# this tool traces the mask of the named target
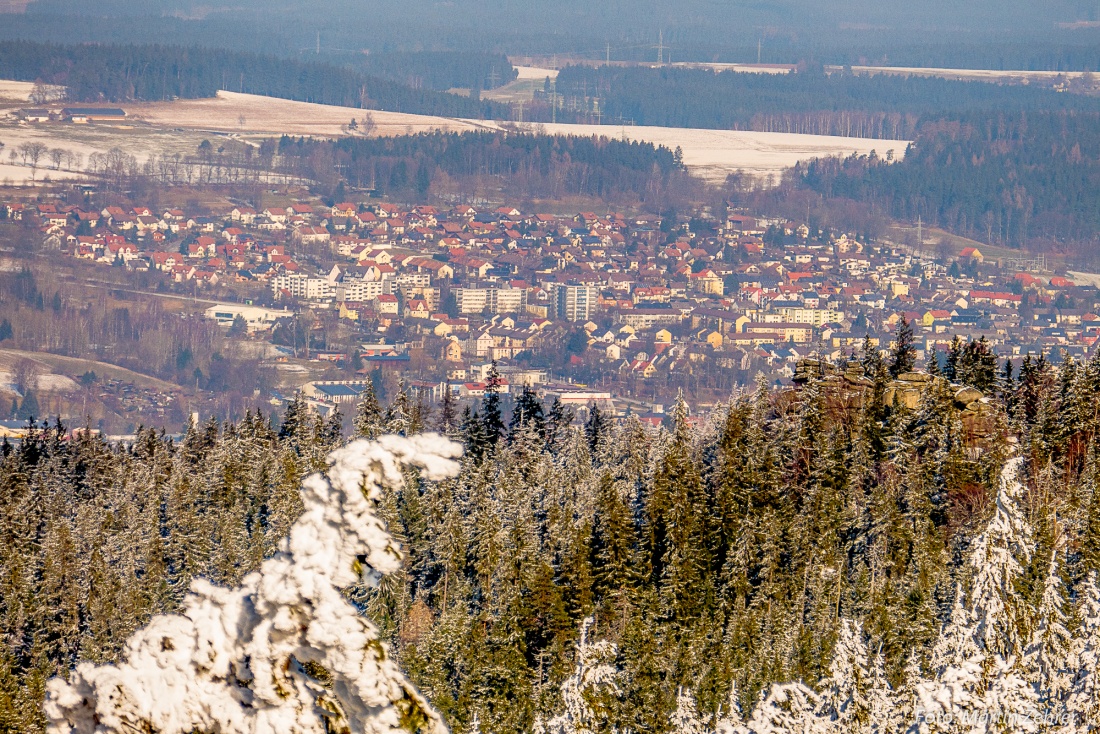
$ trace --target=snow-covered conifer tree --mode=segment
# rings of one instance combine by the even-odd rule
[[[1068,692],[1070,681],[1066,667],[1071,639],[1066,624],[1062,583],[1058,567],[1059,546],[1052,553],[1048,572],[1044,584],[1044,590],[1038,611],[1038,624],[1032,635],[1026,654],[1026,663],[1037,679],[1041,698],[1048,703],[1060,702]]]
[[[747,731],[744,726],[743,715],[739,699],[737,686],[735,683],[731,688],[727,703],[719,709],[715,725],[715,734],[743,734]]]
[[[1090,727],[1100,727],[1100,587],[1097,582],[1097,573],[1093,571],[1081,586],[1078,613],[1080,624],[1071,642],[1068,658],[1068,666],[1072,674],[1071,689],[1067,697],[1065,712],[1077,728],[1070,731],[1090,732]]]
[[[868,723],[864,730],[877,734],[886,734],[902,730],[906,721],[904,709],[900,707],[888,680],[883,656],[881,652],[876,652],[869,667],[870,685],[867,693]]]
[[[1017,478],[1023,459],[1019,457],[1008,460],[1001,474],[995,513],[986,530],[975,540],[969,559],[969,566],[973,576],[970,598],[977,642],[987,653],[1004,657],[1023,652],[1015,614],[1019,598],[1014,584],[1024,571],[1020,562],[1030,560],[1032,550],[1032,533],[1021,506],[1023,487]]]
[[[574,672],[561,685],[563,711],[548,722],[545,727],[547,734],[590,734],[598,730],[607,713],[604,707],[607,697],[619,695],[618,671],[612,662],[617,652],[616,645],[606,640],[592,642],[587,638],[594,619],[589,617],[582,622],[579,642],[576,646]]]
[[[671,734],[709,734],[707,728],[699,718],[696,702],[691,690],[680,687],[677,692],[676,707],[669,718],[669,727]]]
[[[836,731],[854,732],[864,729],[870,722],[870,703],[868,699],[871,677],[867,666],[871,659],[859,623],[844,619],[841,625],[828,675],[821,683],[821,703],[820,714],[823,719],[832,722]]]
[[[802,683],[774,684],[756,706],[747,725],[748,731],[752,734],[825,734],[831,730],[832,723],[825,718],[818,717],[816,712],[821,704],[821,699],[814,691]]]
[[[331,454],[327,474],[312,474],[301,486],[305,510],[275,554],[234,588],[219,587],[196,579],[179,615],[159,615],[130,638],[119,665],[78,664],[68,683],[58,678],[49,683],[45,710],[51,734],[150,732],[176,734],[204,731],[238,734],[345,731],[370,734],[404,731],[443,733],[447,727],[404,677],[374,628],[340,592],[364,575],[375,580],[398,569],[402,556],[374,510],[383,486],[399,487],[405,467],[418,466],[426,478],[440,479],[457,474],[460,446],[433,434],[410,438],[386,436],[375,442],[357,441]]]
[[[372,380],[368,378],[365,389],[361,393],[353,423],[357,435],[363,437],[371,439],[375,438],[383,432],[384,422],[383,412],[378,400]]]

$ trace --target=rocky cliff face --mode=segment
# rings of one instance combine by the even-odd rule
[[[919,406],[922,395],[933,387],[945,387],[952,392],[954,404],[962,413],[963,422],[977,431],[987,430],[986,425],[998,411],[998,406],[981,392],[973,387],[952,383],[944,378],[921,372],[902,373],[886,385],[883,402],[890,407],[915,409]],[[808,359],[797,364],[793,380],[796,384],[803,385],[814,378],[846,389],[854,397],[860,397],[873,387],[873,381],[865,376],[860,365],[851,364],[843,368],[828,362]]]

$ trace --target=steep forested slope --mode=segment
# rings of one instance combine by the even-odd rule
[[[730,699],[759,720],[749,730],[761,733],[777,717],[812,723],[812,732],[868,731],[871,709],[904,717],[951,686],[975,710],[993,704],[1019,711],[1086,709],[1096,677],[1100,594],[1088,579],[1100,566],[1100,494],[1095,493],[1100,361],[1060,367],[1028,361],[1018,379],[1003,374],[991,391],[993,411],[983,423],[963,422],[947,383],[932,382],[913,411],[883,405],[886,368],[871,355],[862,364],[874,386],[857,399],[832,383],[812,381],[796,392],[748,394],[711,416],[691,417],[677,404],[667,428],[655,431],[630,418],[615,427],[595,412],[582,431],[572,429],[560,405],[545,409],[527,392],[517,397],[510,422],[493,387],[477,411],[459,418],[448,402],[431,418],[401,389],[385,410],[368,393],[356,411],[357,434],[415,433],[432,424],[467,443],[460,477],[433,483],[410,473],[403,489],[380,496],[378,510],[406,551],[405,568],[374,589],[360,586],[349,595],[376,622],[406,671],[457,731],[530,731],[539,719],[561,732],[588,716],[596,730],[670,731],[701,720],[730,727]],[[35,731],[43,680],[82,658],[102,662],[115,658],[124,639],[154,612],[174,609],[195,575],[233,584],[262,560],[298,512],[297,485],[339,439],[335,423],[317,421],[296,401],[277,430],[253,415],[238,425],[196,427],[175,447],[148,430],[130,447],[111,447],[89,435],[65,442],[51,429],[4,453],[0,469],[0,615],[4,644],[0,661],[0,716],[6,728]],[[1013,450],[1025,460],[1003,470]]]

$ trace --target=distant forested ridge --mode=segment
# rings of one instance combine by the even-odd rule
[[[192,47],[137,45],[59,45],[19,41],[0,42],[0,78],[43,82],[67,87],[70,100],[111,102],[168,100],[175,98],[202,98],[214,96],[219,89],[325,104],[380,109],[422,114],[476,118],[506,117],[508,110],[500,105],[424,89],[414,89],[394,81],[366,75],[340,66],[231,51]]]
[[[974,0],[964,3],[941,0],[889,3],[873,0],[851,0],[841,3],[789,0],[778,2],[690,0],[672,5],[654,0],[558,0],[550,4],[521,0],[454,0],[444,3],[425,0],[372,4],[366,13],[358,0],[331,0],[320,6],[298,0],[151,0],[142,3],[124,0],[36,0],[23,15],[5,15],[0,37],[65,41],[126,42],[136,37],[157,43],[198,44],[294,56],[313,47],[320,31],[322,54],[331,48],[378,52],[424,50],[498,51],[514,54],[584,54],[589,58],[603,58],[608,41],[614,59],[653,60],[659,28],[677,61],[755,61],[758,40],[764,39],[764,61],[794,63],[804,59],[846,58],[854,64],[861,55],[879,62],[1004,68],[1000,64],[1030,68],[1097,68],[1096,29],[1064,30],[1056,23],[1100,19],[1093,0]]]
[[[518,73],[504,54],[468,52],[396,52],[358,56],[348,64],[373,76],[389,79],[411,87],[444,91],[454,88],[477,90],[493,89],[513,81]]]
[[[593,111],[598,104],[604,122],[629,121],[639,125],[752,130],[911,140],[921,119],[955,112],[1069,109],[1074,110],[1100,110],[1100,100],[1024,86],[880,75],[870,77],[841,73],[825,74],[819,69],[779,75],[741,73],[730,71],[718,73],[703,69],[599,66],[570,66],[559,72],[555,91],[565,99],[565,114],[576,108],[575,116],[593,117]]]
[[[1100,113],[1075,111],[1031,111],[1011,113],[981,112],[954,115],[920,124],[915,141],[901,163],[887,164],[880,158],[854,156],[845,160],[821,159],[795,168],[795,175],[803,185],[827,197],[857,200],[909,221],[921,216],[925,221],[980,240],[1017,246],[1034,241],[1087,244],[1100,235]]]
[[[327,194],[342,181],[351,186],[369,188],[395,196],[421,197],[444,179],[489,179],[508,184],[518,195],[556,198],[566,195],[586,195],[609,199],[625,196],[636,199],[657,195],[672,183],[687,176],[675,151],[649,144],[605,138],[539,135],[489,131],[466,133],[429,133],[389,138],[345,138],[335,141],[283,137],[277,150],[291,170],[316,181]],[[343,179],[336,179],[335,170],[343,171]]]

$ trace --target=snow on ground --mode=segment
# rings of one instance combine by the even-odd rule
[[[71,150],[86,159],[91,152],[106,152],[115,146],[142,161],[151,155],[192,154],[205,134],[224,134],[232,137],[253,138],[285,134],[335,137],[347,134],[344,128],[353,118],[362,122],[367,110],[308,103],[230,92],[219,92],[216,98],[126,106],[130,124],[122,126],[0,123],[0,141],[10,150],[28,141],[41,141],[49,147]],[[903,157],[907,141],[740,131],[613,125],[525,124],[520,127],[561,135],[602,136],[648,142],[682,150],[685,163],[693,173],[711,181],[722,182],[729,173],[740,171],[761,178],[776,177],[795,163],[817,157],[876,152],[883,157],[892,150],[896,159]],[[378,135],[391,136],[438,130],[455,132],[502,129],[502,123],[381,111],[370,111]],[[6,158],[0,161],[0,181],[30,182],[30,168],[12,165]],[[64,178],[78,175],[54,170],[48,162],[39,168],[37,177]],[[522,67],[544,76],[550,69]]]
[[[36,390],[44,392],[56,392],[65,393],[77,391],[79,387],[77,383],[67,376],[54,374],[42,374],[37,377]],[[0,371],[0,389],[15,392],[14,377],[10,371]]]
[[[49,181],[68,180],[75,180],[83,177],[82,173],[62,170],[53,170],[52,165],[39,167],[32,179],[32,172],[31,168],[18,165],[11,165],[3,162],[0,166],[0,184],[21,186],[36,183],[41,183],[48,179]]]
[[[16,81],[0,80],[0,100],[23,102],[27,102],[34,87],[34,83]]]
[[[1069,277],[1077,286],[1090,286],[1100,288],[1100,274],[1075,271],[1066,271]]]
[[[795,66],[782,64],[721,63],[677,62],[669,65],[674,67],[687,68],[703,68],[710,69],[716,72],[731,71],[742,73],[775,74],[789,74],[795,70]]]
[[[559,72],[555,69],[527,66],[514,66],[518,73],[517,80],[543,80],[548,77],[552,79],[556,79]]]
[[[762,132],[636,126],[548,124],[534,126],[553,134],[590,136],[599,135],[653,143],[674,149],[680,146],[685,164],[693,173],[711,181],[722,182],[730,172],[740,171],[758,177],[774,177],[798,162],[820,157],[865,154],[875,150],[881,158],[892,150],[896,159],[903,158],[908,141]]]
[[[353,118],[361,122],[368,111],[377,126],[377,133],[381,135],[397,135],[435,130],[462,131],[478,129],[483,123],[438,117],[307,103],[254,95],[221,91],[213,98],[127,106],[127,112],[133,120],[164,126],[244,134],[274,134],[336,136],[346,134],[344,128]]]
[[[722,181],[730,173],[740,170],[757,177],[776,176],[795,163],[817,157],[875,152],[884,157],[891,149],[900,160],[907,146],[905,141],[774,133],[637,126],[553,124],[528,124],[521,127],[560,135],[605,136],[682,148],[685,164],[696,174],[713,181]],[[158,125],[231,132],[333,136],[344,134],[342,128],[353,118],[362,120],[365,110],[290,101],[241,93],[219,92],[218,98],[151,104],[133,108],[132,117]],[[395,135],[432,130],[461,131],[502,128],[499,123],[406,114],[381,111],[372,111],[379,135]]]
[[[1053,81],[1059,77],[1070,79],[1083,76],[1086,72],[1037,71],[1017,70],[995,70],[916,67],[864,66],[853,66],[851,70],[855,73],[874,74],[888,74],[939,77],[951,79],[967,79],[987,81],[1012,81],[1017,82],[1035,80]],[[828,67],[830,71],[842,69],[840,67]]]

